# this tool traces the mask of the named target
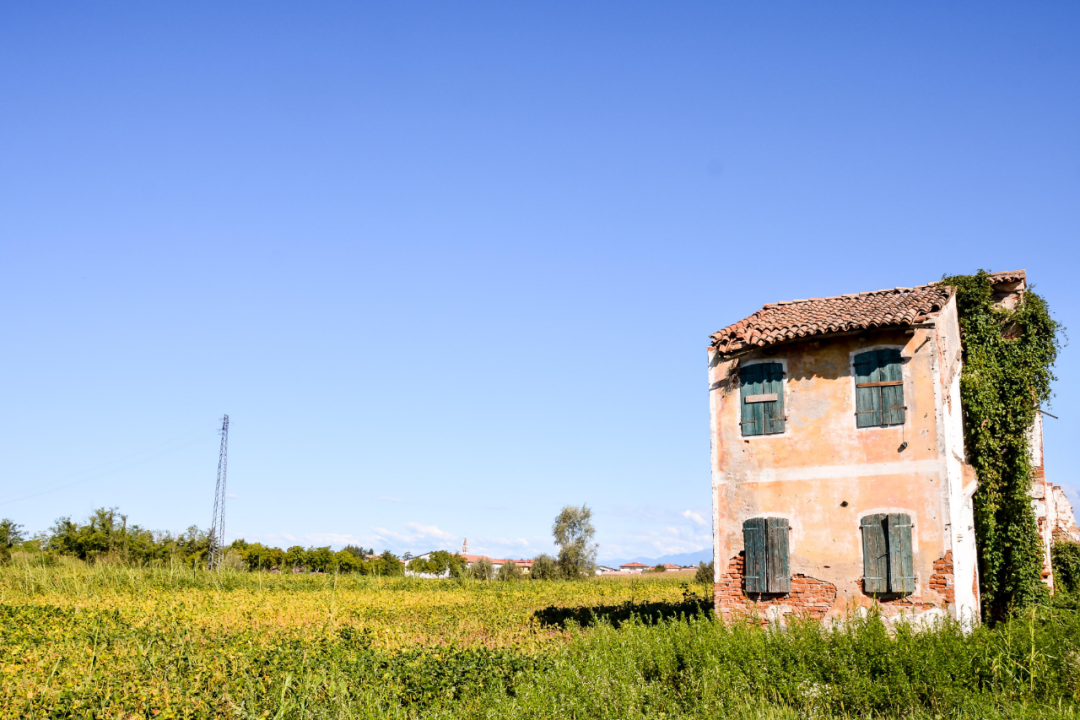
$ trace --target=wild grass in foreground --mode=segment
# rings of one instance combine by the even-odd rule
[[[1074,718],[1080,698],[1080,619],[1072,609],[1041,609],[1024,618],[966,634],[948,622],[922,632],[903,627],[891,635],[875,617],[857,619],[833,630],[799,622],[783,631],[724,626],[707,615],[673,617],[660,609],[689,607],[676,581],[629,584],[537,582],[502,588],[492,583],[385,580],[335,591],[332,578],[276,578],[259,591],[257,580],[189,576],[169,578],[159,572],[66,568],[27,576],[27,569],[0,568],[0,716],[38,718],[348,718],[369,717],[496,718],[782,718],[811,717]],[[425,606],[432,617],[450,609],[462,617],[504,612],[505,617],[471,637],[455,623],[433,625],[419,644],[386,643],[379,622],[422,623]],[[340,621],[364,595],[409,609],[347,622]],[[651,623],[626,618],[624,598],[664,619]],[[208,616],[227,609],[234,598],[246,598],[235,619],[223,624]],[[318,600],[324,612],[289,613],[290,606],[315,607]],[[585,601],[603,609],[599,618],[587,614]],[[440,627],[452,635],[444,645],[436,642]]]

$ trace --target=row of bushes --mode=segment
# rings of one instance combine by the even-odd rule
[[[9,519],[0,520],[0,562],[9,561],[13,550],[33,554],[36,560],[47,564],[58,556],[74,557],[90,563],[118,563],[137,567],[178,563],[193,567],[206,565],[210,547],[209,533],[194,526],[179,535],[149,530],[128,522],[128,517],[111,508],[101,508],[93,512],[85,523],[76,522],[69,517],[60,517],[48,531],[26,538],[21,526]],[[333,572],[354,572],[367,575],[399,576],[404,574],[404,563],[389,550],[377,555],[374,551],[352,546],[336,552],[329,547],[292,547],[284,549],[246,542],[241,539],[233,542],[226,553],[224,563],[228,569],[241,570]]]
[[[374,551],[351,545],[340,551],[333,551],[329,546],[305,548],[295,545],[286,549],[266,546],[260,543],[247,543],[241,539],[233,542],[225,555],[223,566],[227,569],[257,571],[293,571],[358,573],[364,575],[389,576],[400,576],[404,574],[404,563],[395,555],[387,550],[377,556]]]
[[[26,539],[19,525],[8,519],[0,521],[0,563],[9,560],[12,549],[32,553],[39,562],[50,563],[56,556],[67,556],[93,563],[114,563],[136,566],[161,565],[176,562],[192,567],[206,565],[210,547],[209,533],[193,526],[180,535],[151,531],[128,522],[128,517],[114,509],[103,508],[94,511],[84,524],[67,517],[59,518],[48,532]],[[496,571],[490,560],[483,558],[471,564],[461,555],[438,550],[426,558],[401,559],[388,550],[376,555],[374,550],[350,545],[337,552],[328,546],[307,548],[297,545],[284,549],[238,539],[229,546],[222,563],[225,569],[239,571],[299,572],[336,572],[380,576],[402,576],[407,568],[412,573],[431,576],[470,577],[484,580],[561,579],[588,576],[580,568],[568,567],[549,555],[537,557],[528,575],[514,562],[505,563]]]

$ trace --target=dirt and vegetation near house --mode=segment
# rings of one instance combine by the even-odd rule
[[[227,571],[213,573],[181,565],[139,568],[61,558],[50,566],[17,552],[0,573],[0,716],[27,718],[543,718],[1076,717],[1080,703],[1080,608],[1067,593],[1014,619],[967,633],[949,623],[922,632],[902,627],[891,633],[873,614],[830,629],[815,623],[795,623],[783,630],[717,622],[711,611],[710,587],[664,576],[515,582]]]

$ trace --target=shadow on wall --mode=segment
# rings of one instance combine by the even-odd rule
[[[713,600],[696,597],[686,597],[680,602],[656,602],[636,603],[628,602],[617,605],[608,605],[573,607],[565,607],[551,606],[534,612],[534,616],[543,628],[557,627],[563,629],[572,623],[582,627],[588,627],[605,621],[617,628],[635,616],[647,623],[654,623],[660,620],[689,618],[701,615],[714,619]]]
[[[852,377],[851,368],[847,348],[836,357],[822,351],[835,344],[850,343],[851,339],[868,338],[867,349],[880,345],[901,346],[908,340],[903,336],[878,333],[873,335],[865,334],[842,335],[836,338],[809,340],[766,348],[740,357],[731,374],[710,384],[710,391],[721,389],[726,393],[733,392],[738,386],[738,369],[746,360],[767,361],[773,358],[784,358],[789,360],[786,370],[785,381],[796,383],[805,380],[817,379],[836,380]],[[715,353],[710,360],[711,369],[727,359]],[[793,348],[797,351],[793,354],[782,352]],[[905,364],[911,360],[904,356],[901,361]]]

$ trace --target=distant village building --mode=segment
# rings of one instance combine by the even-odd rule
[[[778,620],[795,613],[829,620],[840,617],[853,605],[866,608],[879,600],[886,617],[905,612],[924,617],[946,615],[959,619],[979,617],[979,595],[972,498],[979,482],[965,455],[960,393],[961,349],[957,310],[952,288],[934,284],[822,298],[774,303],[711,336],[709,362],[716,611],[725,618],[754,611]],[[1042,425],[1038,421],[1032,431],[1032,450],[1038,470],[1031,490],[1045,544],[1048,583],[1051,534],[1075,532],[1075,522],[1063,494],[1046,484],[1042,466]],[[1027,287],[1024,271],[994,274],[996,298],[1011,304]]]
[[[640,573],[647,569],[649,566],[636,562],[621,564],[619,570],[624,573]]]
[[[475,555],[463,554],[470,567],[475,563],[482,559],[486,559],[490,561],[496,573],[497,573],[502,566],[510,562],[512,562],[527,575],[531,570],[535,559],[507,559],[493,558],[482,555]]]
[[[516,559],[494,558],[483,555],[470,554],[463,552],[459,553],[465,560],[470,568],[481,559],[487,559],[491,563],[496,574],[501,567],[509,562],[513,562],[526,574],[530,573],[535,559]],[[417,573],[406,569],[406,576],[432,578],[437,576],[427,573]],[[415,556],[411,559],[429,560],[435,551],[430,551]],[[449,569],[437,577],[449,578]],[[463,550],[467,550],[467,539],[463,545]]]

